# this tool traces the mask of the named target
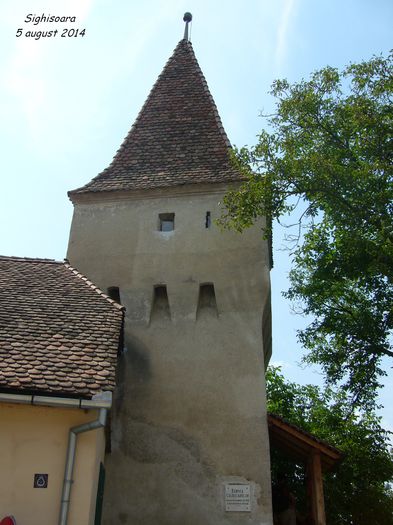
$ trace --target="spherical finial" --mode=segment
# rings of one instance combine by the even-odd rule
[[[189,24],[192,20],[192,14],[188,12],[187,11],[184,15],[183,20],[185,23],[185,28],[184,35],[183,39],[187,41],[188,41],[188,26]]]

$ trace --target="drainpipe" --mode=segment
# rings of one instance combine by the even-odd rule
[[[71,428],[69,432],[69,438],[61,503],[59,521],[59,525],[67,525],[68,513],[70,503],[71,487],[73,482],[72,477],[76,451],[76,438],[78,434],[103,427],[105,426],[107,413],[112,404],[112,392],[104,392],[97,394],[90,400],[70,398],[59,398],[48,396],[28,395],[0,393],[0,402],[24,404],[43,406],[50,406],[68,408],[93,409],[99,409],[99,414],[97,419]]]
[[[73,427],[70,429],[69,434],[68,448],[62,494],[59,521],[59,525],[67,525],[69,505],[70,505],[71,489],[73,481],[72,477],[73,473],[74,463],[76,451],[76,445],[77,435],[82,433],[100,428],[105,426],[107,414],[107,408],[100,408],[99,416],[96,420]]]

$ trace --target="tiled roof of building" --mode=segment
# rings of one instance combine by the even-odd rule
[[[123,318],[123,308],[108,297],[67,263],[44,259],[32,259],[0,256],[0,390],[4,391],[88,398],[101,391],[113,390],[115,385],[115,371]]]
[[[241,180],[241,175],[231,164],[229,158],[230,145],[205,79],[196,59],[190,42],[182,39],[177,46],[151,91],[135,122],[109,167],[83,187],[69,192],[70,197],[76,194],[92,192],[135,190],[201,183],[217,183]]]

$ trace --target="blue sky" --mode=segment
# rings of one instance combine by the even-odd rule
[[[250,0],[246,2],[201,0],[123,0],[1,0],[0,35],[0,128],[1,164],[0,254],[64,259],[73,209],[65,193],[84,184],[108,165],[130,127],[157,77],[183,33],[182,15],[186,11],[192,12],[191,38],[197,58],[204,73],[231,142],[237,146],[254,144],[264,124],[259,112],[273,109],[273,101],[268,92],[273,79],[286,77],[293,82],[328,64],[340,68],[349,63],[369,58],[374,54],[386,54],[392,46],[393,4],[390,0]],[[273,273],[274,363],[281,363],[286,376],[300,382],[321,382],[318,373],[309,369],[303,370],[296,366],[301,357],[301,349],[297,346],[295,331],[306,321],[290,313],[290,307],[281,296],[289,266],[288,252],[280,251],[282,232],[275,230],[275,266]],[[53,30],[85,28],[85,37],[32,39],[25,36],[26,31]],[[76,16],[76,23],[35,25],[24,22],[28,14],[39,15]],[[391,406],[393,381],[390,377],[382,397],[385,407]],[[387,425],[393,428],[393,415],[385,408],[384,415]],[[18,28],[23,29],[23,37],[15,37]]]

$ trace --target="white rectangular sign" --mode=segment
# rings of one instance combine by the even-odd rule
[[[230,512],[251,512],[251,503],[250,484],[229,483],[225,483],[225,511]]]

